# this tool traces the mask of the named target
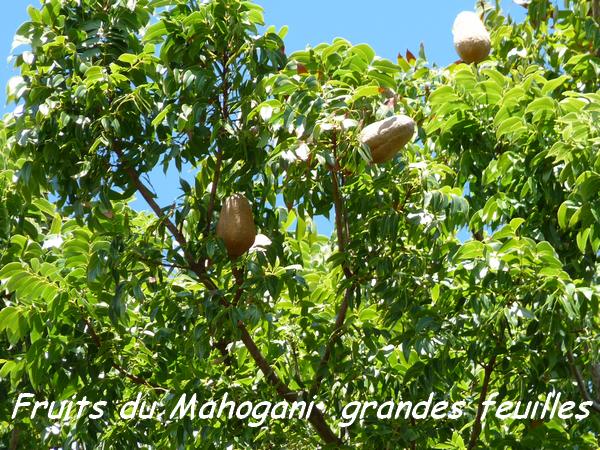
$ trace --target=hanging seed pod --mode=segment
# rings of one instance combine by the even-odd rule
[[[476,13],[468,11],[463,11],[456,17],[453,28],[454,43],[456,50],[463,62],[468,64],[481,62],[488,57],[491,47],[490,35],[482,21]]]
[[[392,159],[413,137],[415,130],[415,122],[409,117],[405,115],[397,115],[392,117],[373,123],[364,128],[361,133],[359,139],[361,143],[365,144],[370,148],[372,159],[374,163],[383,163]]]
[[[216,233],[224,242],[229,255],[233,259],[237,258],[249,250],[255,241],[256,233],[256,228],[250,204],[243,194],[234,194],[227,198],[224,203],[221,210],[219,220],[217,224]]]

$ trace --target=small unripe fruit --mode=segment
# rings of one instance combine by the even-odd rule
[[[415,130],[415,122],[409,117],[405,115],[397,115],[368,125],[362,131],[359,138],[360,142],[367,145],[371,152],[372,159],[374,163],[383,163],[392,159],[413,137]]]
[[[473,63],[478,63],[486,59],[490,52],[491,46],[490,35],[478,15],[473,12],[467,11],[463,11],[456,17],[453,28],[454,43],[456,50],[463,62],[468,64]]]
[[[219,220],[217,224],[216,233],[223,241],[230,257],[234,259],[240,256],[250,249],[254,243],[256,236],[256,228],[250,204],[243,194],[234,194],[227,198],[224,203],[221,210]]]

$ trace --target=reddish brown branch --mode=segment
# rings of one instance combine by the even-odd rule
[[[204,268],[201,264],[197,262],[189,252],[187,245],[187,241],[184,235],[177,227],[167,216],[162,209],[154,199],[154,195],[150,191],[142,182],[138,174],[134,168],[130,166],[124,155],[122,150],[119,145],[115,141],[113,148],[121,162],[121,166],[142,196],[162,223],[164,223],[167,228],[181,248],[190,270],[192,270],[206,286],[210,290],[215,291],[218,289],[215,283],[206,276]]]
[[[343,325],[346,317],[349,304],[349,298],[351,295],[352,291],[349,287],[340,306],[334,327],[334,329],[326,346],[324,353],[321,359],[313,381],[310,393],[311,398],[317,393],[320,388],[323,379],[325,375],[325,370],[331,357],[331,353],[336,342],[343,333],[342,332]]]
[[[233,267],[232,272],[236,282],[236,291],[232,303],[233,306],[237,307],[241,298],[243,294],[244,273],[244,269]]]
[[[279,377],[264,357],[249,334],[247,329],[242,321],[238,321],[238,327],[241,333],[241,338],[249,352],[269,383],[273,386],[281,397],[290,403],[296,401],[300,400],[300,395],[296,392],[291,390]],[[308,419],[311,424],[326,444],[342,445],[342,441],[335,435],[328,425],[321,411],[317,408],[313,408]]]
[[[223,158],[223,153],[220,147],[217,151],[217,157],[216,162],[215,171],[212,183],[210,196],[209,203],[207,210],[206,226],[204,231],[204,235],[208,236],[211,227],[214,208],[216,200],[217,189],[220,178]]]
[[[594,391],[596,395],[596,400],[600,401],[600,364],[596,363],[592,363],[590,368],[592,380],[592,384],[594,388]]]
[[[207,213],[206,225],[204,235],[208,237],[212,221],[218,186],[220,179],[223,161],[223,156],[224,158],[222,147],[217,147],[215,170],[212,183]],[[229,121],[229,85],[228,76],[229,72],[228,61],[229,57],[227,52],[224,52],[222,60],[223,70],[222,76],[221,95],[222,97],[221,112],[222,119],[225,123]]]
[[[20,429],[15,426],[12,431],[11,434],[9,445],[9,450],[16,450],[19,448],[20,434]]]
[[[152,194],[141,181],[134,168],[128,165],[122,151],[118,145],[114,145],[115,151],[123,163],[124,169],[138,190],[160,220],[162,220],[182,249],[190,268],[198,277],[201,282],[210,290],[217,290],[217,286],[205,273],[204,265],[198,264],[190,254],[187,248],[187,242],[184,236],[175,225],[165,214],[156,202]],[[291,389],[280,379],[259,350],[242,321],[238,321],[237,326],[241,333],[241,339],[259,368],[263,373],[268,382],[276,389],[277,393],[287,401],[292,402],[300,398],[299,394]],[[329,444],[342,445],[341,440],[333,433],[320,410],[313,408],[308,420],[325,443]],[[210,230],[212,215],[216,198],[216,193],[222,165],[222,151],[218,151],[216,168],[212,186],[207,219],[207,234]],[[227,67],[224,65],[223,82],[223,102],[222,111],[224,119],[228,120],[229,115],[227,103],[228,96]],[[234,300],[237,304],[243,292],[241,287],[243,280],[238,273],[234,273],[238,287]],[[219,341],[216,345],[222,353],[226,351],[226,341]],[[220,302],[222,306],[227,307],[232,305],[225,299],[221,297]],[[100,342],[95,330],[92,334],[94,341]]]
[[[579,390],[584,400],[588,402],[592,402],[592,408],[595,412],[600,413],[600,402],[594,400],[589,392],[584,379],[579,368],[575,363],[574,356],[571,350],[568,350],[567,355],[568,362],[571,370],[575,379]]]
[[[170,219],[169,220],[162,209],[155,200],[153,195],[147,187],[143,184],[134,168],[130,166],[118,144],[114,143],[113,148],[115,152],[118,156],[122,164],[121,166],[142,196],[154,212],[164,223],[167,228],[176,240],[182,247],[185,253],[186,250],[187,242],[184,236]]]
[[[122,375],[130,380],[134,383],[139,385],[143,385],[151,387],[156,390],[165,390],[165,389],[139,376],[129,373],[125,368],[115,361],[111,361],[111,366],[115,369]],[[92,340],[99,350],[102,346],[102,341],[100,337],[96,332],[90,320],[86,318],[84,318],[88,331]]]
[[[339,189],[339,180],[335,169],[331,168],[332,178],[332,183],[334,202],[335,213],[336,231],[338,243],[338,250],[340,253],[344,253],[346,249],[346,244],[347,240],[346,236],[347,230],[343,202]]]
[[[334,158],[334,166],[330,166],[332,178],[332,187],[334,203],[336,228],[338,247],[338,251],[343,254],[346,252],[347,245],[349,238],[349,231],[347,218],[345,212],[343,198],[340,192],[340,180],[337,174],[340,170],[337,152],[337,138],[334,134],[332,142]],[[317,393],[320,387],[325,374],[325,370],[331,357],[332,350],[336,342],[342,334],[342,330],[346,317],[354,285],[347,288],[343,299],[339,307],[334,328],[326,345],[325,350],[317,368],[310,392],[311,397]],[[353,273],[348,266],[347,261],[344,261],[342,265],[345,277],[349,279],[353,277]]]
[[[336,231],[338,243],[338,249],[340,253],[344,253],[349,239],[349,231],[343,199],[339,189],[341,185],[339,176],[340,168],[337,152],[337,138],[335,133],[332,140],[334,162],[334,166],[330,166],[330,170],[332,178],[332,189],[335,213]],[[344,266],[344,273],[350,278],[352,275],[346,263]]]
[[[487,397],[488,392],[491,379],[491,375],[495,366],[496,360],[496,355],[494,354],[484,369],[484,378],[482,387],[478,402],[478,407],[469,442],[468,450],[473,450],[477,445],[482,428],[481,424],[484,407],[484,403]]]
[[[144,186],[135,170],[124,161],[124,155],[120,149],[115,148],[116,153],[124,163],[124,167],[137,189],[152,208],[158,218],[164,221],[167,227],[182,248],[190,268],[198,277],[208,290],[217,290],[217,286],[206,274],[202,265],[196,263],[187,252],[185,238],[167,217],[155,201],[149,190]],[[299,397],[298,393],[292,391],[279,379],[254,342],[243,322],[239,321],[237,327],[241,330],[242,341],[270,384],[274,386],[279,394],[288,401],[293,401]],[[329,427],[323,415],[318,409],[313,408],[309,421],[319,435],[326,443],[340,445],[341,441]],[[216,345],[226,359],[227,355],[227,342],[219,341]],[[221,297],[220,302],[223,307],[229,307],[232,305],[225,299]],[[237,301],[241,297],[242,291],[239,287],[236,295]]]

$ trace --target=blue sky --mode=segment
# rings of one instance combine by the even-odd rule
[[[441,65],[448,65],[458,59],[453,46],[451,28],[456,15],[462,10],[473,10],[476,0],[371,0],[365,1],[347,0],[256,0],[265,10],[266,23],[278,26],[289,25],[289,32],[285,42],[288,52],[331,40],[336,37],[343,37],[355,44],[364,42],[370,44],[379,56],[394,60],[399,51],[405,52],[407,48],[416,54],[419,48],[420,42],[424,42],[428,60]],[[509,0],[501,1],[504,11],[519,21],[524,17],[524,9]]]
[[[371,0],[366,2],[355,0],[254,0],[265,9],[265,18],[268,25],[289,26],[285,49],[290,52],[323,42],[329,42],[336,37],[343,37],[356,44],[363,42],[370,44],[380,56],[394,60],[399,51],[403,53],[408,49],[417,54],[420,43],[424,43],[428,60],[441,66],[447,65],[458,59],[453,47],[451,29],[455,17],[461,10],[472,10],[476,0]],[[40,5],[38,0],[4,0],[5,5],[0,16],[0,57],[0,81],[3,87],[14,73],[8,61],[13,36],[19,25],[28,19],[27,5]],[[170,204],[178,195],[178,174],[173,169],[165,176],[158,170],[151,175],[152,184],[158,193],[161,204]],[[510,0],[502,0],[502,6],[506,13],[521,21],[524,16],[524,9],[516,5]],[[13,108],[5,105],[5,89],[1,89],[0,98],[4,113]],[[330,224],[319,221],[319,231],[329,233]],[[145,201],[138,199],[132,205],[137,208],[145,208]],[[189,179],[194,176],[188,172],[182,176]]]

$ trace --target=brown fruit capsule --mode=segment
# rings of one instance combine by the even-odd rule
[[[360,135],[360,142],[367,145],[370,149],[372,157],[373,163],[383,163],[390,160],[412,139],[415,129],[415,122],[409,117],[405,115],[398,115],[373,123],[364,128]]]
[[[456,18],[453,27],[454,44],[457,51],[463,62],[468,64],[473,63],[479,63],[488,57],[491,47],[490,35],[478,15],[473,12],[467,11],[462,11]]]
[[[246,197],[242,194],[233,194],[225,200],[221,210],[219,220],[217,224],[216,233],[224,242],[229,255],[233,259],[238,257],[248,251],[255,241],[256,231],[251,207]]]

